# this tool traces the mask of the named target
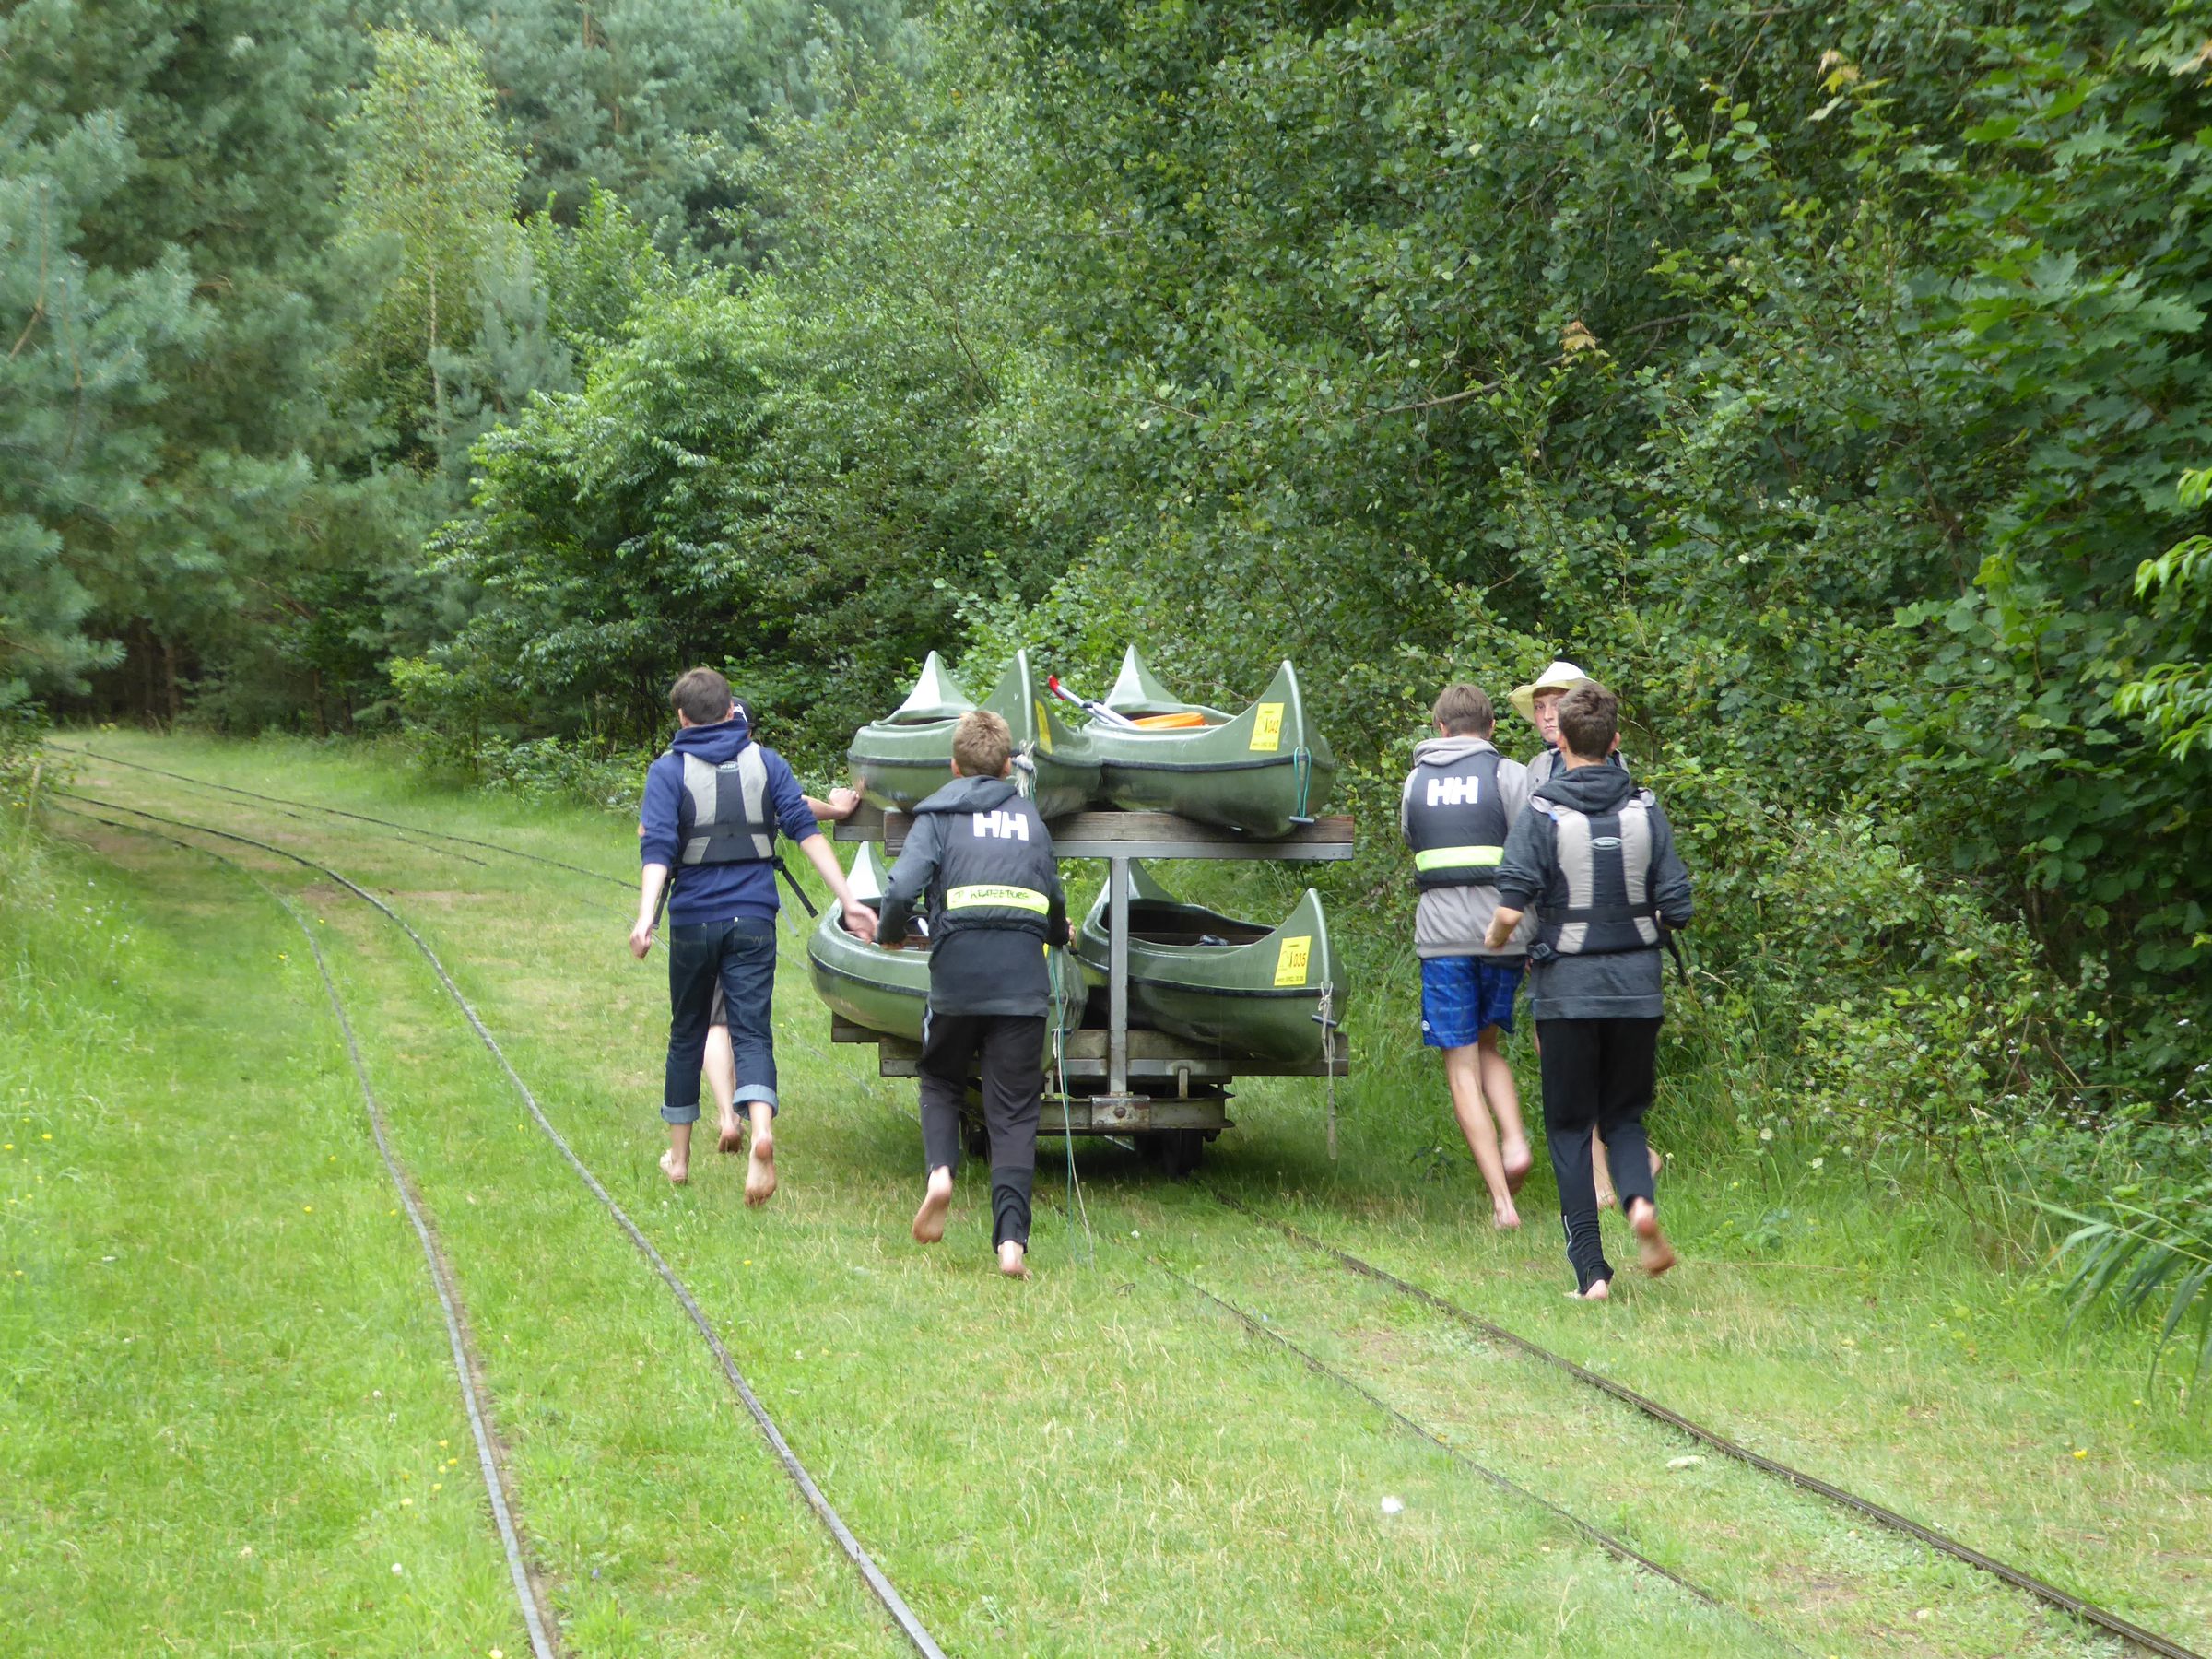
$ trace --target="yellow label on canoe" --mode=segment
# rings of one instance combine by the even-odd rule
[[[1285,704],[1278,702],[1263,702],[1256,705],[1254,723],[1249,747],[1250,751],[1274,753],[1279,749]]]
[[[1052,752],[1053,746],[1050,724],[1046,706],[1042,700],[1036,700],[1033,705],[1038,735],[1038,743],[1041,749],[1048,755]]]
[[[1312,944],[1310,935],[1282,939],[1274,981],[1276,987],[1301,987],[1307,982]]]

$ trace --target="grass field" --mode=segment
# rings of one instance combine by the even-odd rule
[[[1066,1211],[1059,1142],[1041,1154],[1034,1283],[1005,1284],[990,1268],[987,1203],[970,1171],[944,1248],[924,1253],[904,1236],[920,1177],[912,1085],[875,1077],[872,1051],[831,1048],[791,921],[778,984],[783,1190],[765,1211],[744,1208],[737,1164],[700,1153],[689,1188],[673,1192],[654,1170],[665,980],[624,950],[635,839],[620,818],[435,792],[371,756],[300,745],[228,746],[107,733],[65,738],[152,766],[488,841],[605,873],[609,882],[86,760],[74,788],[297,849],[378,892],[424,932],[569,1140],[683,1277],[830,1498],[948,1654],[1588,1654],[1622,1644],[1665,1653],[2097,1654],[2118,1645],[1983,1576],[1714,1455],[1611,1403],[1327,1262],[1213,1201],[1217,1189],[1344,1245],[1764,1451],[1876,1498],[2196,1648],[2212,1648],[2212,1447],[2135,1332],[2062,1336],[2048,1298],[1992,1268],[1955,1220],[1782,1148],[1677,1161],[1661,1191],[1685,1266],[1599,1309],[1569,1302],[1548,1186],[1531,1186],[1520,1236],[1497,1236],[1451,1125],[1439,1078],[1407,1050],[1403,996],[1362,995],[1351,1033],[1363,1069],[1343,1089],[1343,1159],[1325,1159],[1318,1085],[1253,1086],[1197,1182],[1172,1185],[1114,1146],[1079,1151],[1096,1257]],[[54,813],[60,845],[0,853],[1,1051],[0,1396],[0,1651],[28,1653],[526,1653],[422,1256],[374,1149],[324,990],[296,925],[245,877],[192,851]],[[295,899],[324,943],[405,1162],[455,1267],[527,1546],[570,1653],[839,1654],[911,1652],[791,1485],[670,1296],[550,1145],[405,936],[354,897],[277,859],[208,841]],[[1619,1562],[1209,1305],[1175,1274],[1244,1309],[1477,1460],[1712,1591],[1721,1608]]]

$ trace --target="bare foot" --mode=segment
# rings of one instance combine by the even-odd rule
[[[924,1200],[913,1218],[911,1233],[916,1241],[925,1243],[938,1242],[943,1239],[953,1190],[953,1178],[949,1169],[941,1168],[931,1171]]]
[[[758,1129],[753,1133],[745,1187],[745,1196],[747,1206],[758,1206],[766,1203],[777,1190],[777,1175],[774,1164],[774,1149],[772,1134]]]
[[[1509,1200],[1502,1202],[1494,1201],[1493,1228],[1501,1230],[1514,1230],[1519,1229],[1521,1222],[1516,1207]]]
[[[1596,1191],[1595,1202],[1598,1209],[1603,1210],[1613,1208],[1617,1204],[1617,1195],[1611,1188],[1606,1186],[1599,1186]]]
[[[721,1112],[718,1124],[717,1152],[724,1154],[735,1154],[743,1149],[744,1140],[743,1125],[735,1110]]]
[[[1634,1200],[1630,1224],[1639,1241],[1639,1265],[1648,1275],[1654,1277],[1664,1274],[1677,1263],[1677,1254],[1660,1230],[1654,1206],[1647,1202]]]
[[[1663,1171],[1665,1160],[1665,1157],[1655,1149],[1647,1147],[1647,1154],[1651,1175],[1655,1182]]]
[[[677,1161],[672,1149],[663,1153],[658,1161],[665,1174],[673,1184],[679,1185],[686,1184],[688,1179],[688,1161]]]
[[[1609,1300],[1609,1280],[1600,1279],[1595,1281],[1584,1291],[1566,1293],[1570,1300],[1581,1300],[1588,1301],[1605,1301]]]
[[[1509,1142],[1501,1149],[1503,1172],[1509,1193],[1516,1194],[1533,1170],[1535,1159],[1530,1144],[1524,1139],[1516,1142]],[[1501,1220],[1500,1225],[1510,1224]],[[1510,1225],[1517,1225],[1517,1219]]]
[[[1001,1244],[998,1251],[998,1263],[1000,1274],[1011,1278],[1027,1279],[1031,1277],[1026,1263],[1026,1245],[1008,1240]]]

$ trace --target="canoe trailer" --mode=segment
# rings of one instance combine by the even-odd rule
[[[1206,1145],[1230,1125],[1226,1108],[1237,1076],[1302,1076],[1340,1079],[1348,1073],[1348,1047],[1341,1029],[1328,1026],[1309,1060],[1282,1061],[1231,1054],[1171,1034],[1129,1027],[1129,910],[1132,860],[1223,859],[1315,862],[1347,859],[1355,853],[1351,818],[1323,817],[1279,838],[1262,840],[1161,811],[1081,811],[1052,823],[1054,850],[1061,858],[1095,858],[1107,862],[1111,942],[1107,989],[1108,1024],[1072,1030],[1065,1039],[1063,1055],[1068,1095],[1066,1123],[1049,1102],[1039,1133],[1125,1136],[1177,1176],[1196,1169]],[[832,1041],[877,1045],[881,1077],[915,1077],[920,1045],[831,1016]],[[906,815],[864,805],[852,818],[834,826],[835,840],[850,841],[881,841],[888,857],[896,857],[912,822]]]

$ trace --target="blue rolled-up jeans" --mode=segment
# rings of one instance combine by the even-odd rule
[[[773,920],[743,916],[727,921],[672,925],[667,932],[671,1014],[662,1116],[670,1124],[689,1124],[699,1119],[701,1066],[717,983],[723,991],[735,1065],[737,1106],[758,1100],[778,1109],[771,1019],[776,941]]]

